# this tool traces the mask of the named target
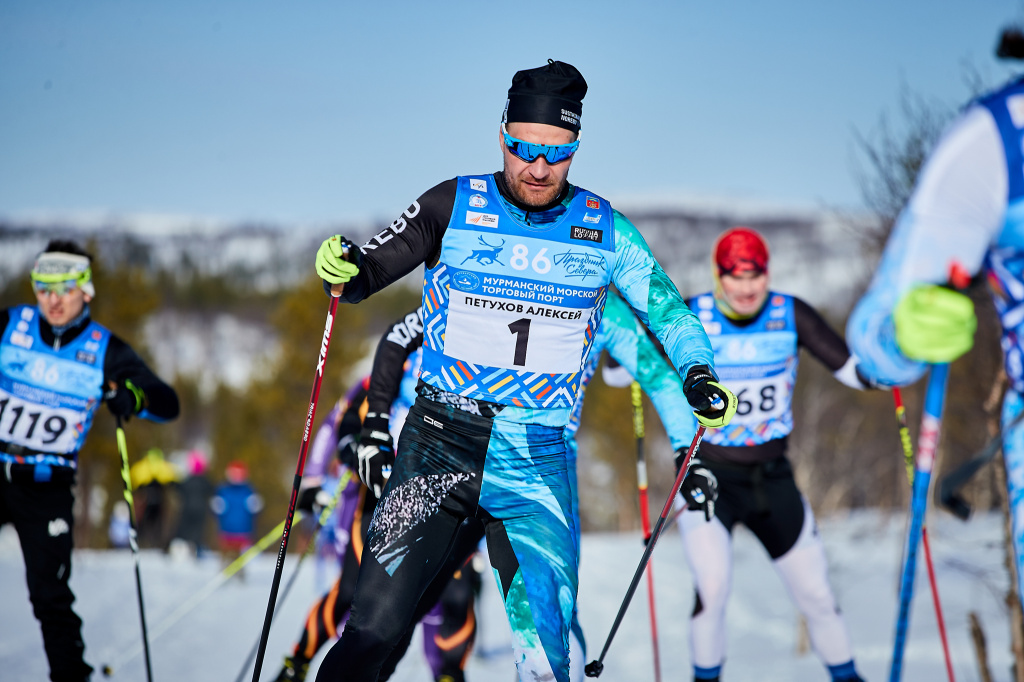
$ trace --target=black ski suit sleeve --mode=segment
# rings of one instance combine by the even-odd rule
[[[109,341],[104,362],[104,384],[107,388],[111,381],[122,387],[128,379],[145,394],[143,416],[159,421],[168,421],[176,418],[179,413],[179,401],[174,389],[157,377],[130,346],[113,333]]]
[[[360,248],[363,258],[359,274],[344,285],[341,302],[356,303],[389,285],[425,263],[434,264],[440,254],[441,242],[451,218],[457,191],[457,180],[453,178],[437,185],[423,194],[393,222],[385,229],[373,236]],[[325,291],[330,292],[330,285],[325,282]]]
[[[359,470],[355,447],[352,446],[357,439],[362,427],[362,417],[368,411],[365,405],[368,393],[368,387],[361,381],[361,389],[352,396],[339,422],[337,429],[337,455],[340,463],[355,471]]]
[[[844,366],[851,356],[850,352],[846,343],[811,306],[797,297],[793,297],[798,346],[805,348],[832,372],[836,372]]]
[[[398,396],[404,372],[404,365],[409,356],[423,344],[423,329],[421,308],[417,308],[395,322],[382,337],[378,345],[373,364],[368,395],[368,411],[380,414],[389,415],[391,405]]]

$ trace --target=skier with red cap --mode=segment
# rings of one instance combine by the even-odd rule
[[[739,522],[751,530],[767,550],[780,577],[807,621],[812,647],[827,666],[833,681],[861,681],[855,667],[849,637],[829,584],[825,551],[810,507],[797,488],[786,452],[793,424],[792,392],[796,379],[799,349],[806,348],[844,384],[861,390],[867,387],[844,340],[802,299],[769,290],[769,249],[762,235],[751,229],[737,226],[720,236],[711,252],[715,289],[686,301],[698,316],[713,346],[716,370],[738,397],[738,411],[729,426],[709,429],[680,493],[690,510],[704,513],[681,515],[679,526],[691,571],[696,581],[696,601],[691,620],[690,638],[695,681],[718,681],[725,655],[725,612],[731,577],[730,537],[734,525]]]
[[[226,481],[218,487],[210,505],[218,521],[220,546],[225,558],[237,556],[252,544],[256,516],[264,506],[261,496],[256,493],[248,479],[248,468],[244,461],[236,460],[229,463],[225,470]]]

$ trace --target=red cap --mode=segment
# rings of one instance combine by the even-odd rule
[[[767,244],[762,236],[754,230],[744,227],[735,227],[725,232],[718,238],[712,251],[712,256],[718,275],[727,274],[736,274],[747,271],[753,271],[757,273],[767,272],[768,268],[769,253]]]
[[[241,483],[248,477],[248,467],[243,461],[235,460],[227,465],[225,473],[228,480],[233,483]]]

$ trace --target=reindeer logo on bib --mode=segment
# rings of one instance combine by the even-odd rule
[[[505,239],[501,239],[501,244],[497,245],[492,245],[487,242],[482,235],[478,239],[479,243],[489,248],[483,249],[477,249],[472,251],[471,255],[466,257],[460,265],[464,264],[470,260],[474,260],[482,265],[489,265],[496,262],[500,265],[505,265],[496,258],[503,249],[505,243]]]

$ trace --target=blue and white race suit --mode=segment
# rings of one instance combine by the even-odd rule
[[[1024,408],[1024,193],[1024,81],[1015,81],[969,105],[944,133],[919,174],[912,197],[897,221],[869,290],[856,307],[848,322],[847,337],[852,350],[861,358],[863,374],[888,385],[904,385],[920,378],[927,367],[904,356],[896,343],[892,314],[897,301],[911,288],[921,284],[945,284],[955,263],[971,274],[985,272],[1002,326],[1002,345],[1010,388],[1003,402],[1004,450],[1018,579],[1018,593],[1024,593],[1024,424],[1008,428]]]

